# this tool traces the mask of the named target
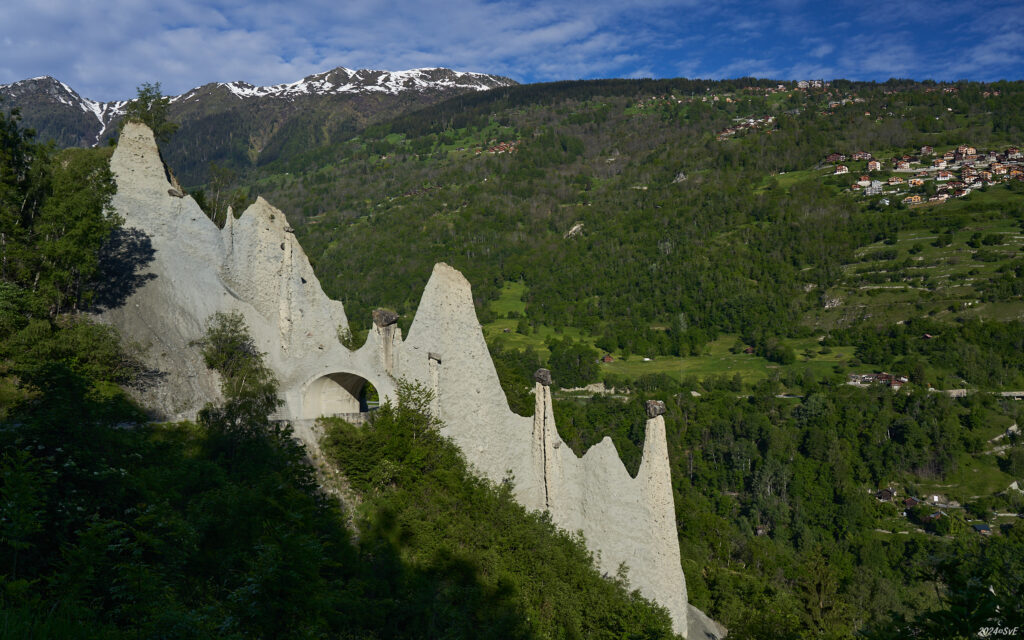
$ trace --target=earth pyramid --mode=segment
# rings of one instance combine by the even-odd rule
[[[522,417],[509,410],[474,309],[470,284],[458,271],[443,263],[435,265],[407,336],[403,336],[393,312],[375,311],[366,343],[354,351],[344,347],[336,336],[350,327],[342,303],[327,298],[283,213],[260,198],[236,219],[230,214],[222,230],[168,176],[150,129],[138,123],[126,124],[110,164],[119,186],[114,203],[133,246],[117,250],[138,255],[128,296],[104,310],[99,318],[118,327],[125,338],[142,345],[148,365],[158,372],[155,383],[139,395],[166,419],[191,419],[206,402],[218,400],[218,380],[204,365],[194,342],[203,335],[208,318],[216,312],[240,312],[280,383],[284,403],[277,417],[294,423],[296,433],[310,448],[319,446],[315,419],[322,415],[364,416],[369,408],[363,393],[370,382],[383,399],[394,397],[399,379],[415,381],[434,391],[434,411],[444,423],[443,432],[457,444],[478,473],[497,482],[512,478],[516,499],[529,509],[547,510],[558,527],[581,532],[601,571],[614,576],[624,564],[631,586],[670,611],[675,631],[692,639],[722,637],[725,631],[688,603],[681,565],[662,405],[649,405],[643,458],[636,478],[630,477],[608,437],[579,457],[558,436],[553,415],[549,373],[537,375],[535,415]]]

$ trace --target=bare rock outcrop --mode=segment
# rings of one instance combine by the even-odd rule
[[[280,383],[284,403],[279,418],[291,420],[310,447],[318,447],[314,419],[321,415],[365,413],[365,386],[372,383],[383,399],[392,398],[400,378],[415,381],[434,391],[434,410],[445,424],[444,433],[460,447],[477,472],[497,482],[512,477],[515,496],[526,508],[549,511],[554,522],[568,531],[582,531],[602,571],[614,575],[624,563],[632,586],[670,611],[676,633],[709,637],[711,627],[687,604],[685,580],[681,569],[662,403],[649,403],[643,458],[636,478],[630,477],[608,437],[578,458],[558,435],[553,416],[550,372],[541,369],[536,376],[534,417],[518,416],[509,409],[475,312],[470,284],[458,271],[443,263],[435,265],[406,339],[392,311],[373,312],[366,344],[352,352],[339,342],[337,333],[350,327],[343,306],[325,295],[284,214],[260,198],[237,219],[230,213],[222,230],[207,218],[190,196],[173,194],[150,131],[142,125],[127,124],[111,163],[120,189],[113,203],[127,224],[148,236],[156,253],[146,267],[150,277],[119,306],[105,310],[100,319],[118,326],[127,339],[143,344],[149,364],[165,375],[142,399],[170,419],[191,418],[206,402],[217,399],[217,380],[206,370],[195,346],[213,312],[239,311]]]

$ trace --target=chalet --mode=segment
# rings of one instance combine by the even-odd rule
[[[886,488],[880,490],[876,492],[875,497],[880,501],[887,502],[892,500],[896,495],[895,489],[890,488]]]
[[[909,380],[904,376],[898,376],[884,372],[882,373],[850,374],[848,377],[848,384],[859,386],[863,386],[871,384],[880,384],[897,389]]]
[[[934,150],[932,146],[925,145],[920,148],[920,154],[923,155],[929,155],[933,154]]]
[[[937,173],[936,180],[938,182],[949,181],[952,177],[952,172],[942,170]]]
[[[896,170],[910,170],[910,165],[909,161],[903,160],[896,163]]]
[[[925,181],[921,178],[912,178],[908,180],[908,185],[912,187],[915,186],[923,186]]]
[[[961,177],[964,178],[971,177],[977,175],[977,170],[972,167],[968,166],[963,168],[961,172]]]
[[[840,164],[835,167],[834,175],[845,174],[849,173],[849,168],[845,165]]]
[[[861,175],[858,180],[858,184],[865,187],[870,185],[871,181],[870,176],[866,175]]]
[[[954,160],[956,156],[955,152],[951,151],[948,151],[943,154],[943,159],[949,162]]]
[[[939,193],[929,198],[929,202],[934,202],[939,203],[947,201],[950,196],[946,193]]]
[[[1024,176],[1024,171],[1019,167],[1014,167],[1009,169],[1008,174],[1011,177],[1017,177]]]
[[[958,189],[953,193],[954,197],[960,198],[965,197],[970,193],[970,189]]]
[[[883,183],[877,180],[873,180],[868,187],[865,188],[865,194],[870,196],[875,195],[880,195],[883,190]]]
[[[906,498],[903,502],[904,506],[909,509],[915,507],[922,502],[918,499],[912,496]]]
[[[881,171],[882,167],[880,162],[876,160],[870,160],[867,165],[868,172],[875,171]]]
[[[904,182],[903,178],[897,176],[893,176],[889,178],[888,183],[890,186],[895,185],[903,184]]]
[[[920,195],[915,194],[905,197],[902,201],[904,205],[920,204],[922,200]]]
[[[991,164],[989,168],[993,174],[998,175],[1004,175],[1008,173],[1008,169],[1005,165],[1001,163],[996,162]]]
[[[859,160],[872,160],[872,154],[862,151],[857,151],[852,154],[851,158],[856,161]]]
[[[935,158],[932,163],[932,166],[939,169],[944,169],[947,165],[947,161],[943,158]]]
[[[613,362],[613,357],[609,354],[605,354],[600,360],[604,363],[609,363]]]
[[[992,535],[991,527],[986,523],[981,523],[977,524],[973,524],[972,527],[973,530],[980,535],[984,536],[988,536]]]
[[[1006,149],[1006,155],[1007,159],[1022,159],[1022,154],[1019,148],[1014,147],[1010,147]]]
[[[842,162],[846,160],[846,155],[837,153],[833,153],[829,155],[825,159],[827,163],[835,163]]]
[[[993,178],[993,172],[986,170],[979,171],[979,175],[983,180],[991,182]]]

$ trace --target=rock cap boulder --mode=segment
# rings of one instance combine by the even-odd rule
[[[647,414],[649,418],[654,418],[658,416],[666,414],[666,407],[664,401],[654,400],[647,400],[645,406]]]
[[[399,315],[393,311],[381,308],[378,308],[372,312],[373,323],[382,328],[398,323]]]

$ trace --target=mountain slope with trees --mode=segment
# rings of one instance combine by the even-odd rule
[[[147,383],[150,375],[110,327],[95,324],[83,313],[104,283],[104,245],[121,223],[108,206],[115,187],[108,168],[109,151],[72,149],[57,153],[33,141],[14,118],[0,115],[0,248],[0,595],[0,636],[23,638],[193,638],[672,637],[669,615],[628,589],[625,579],[600,576],[581,540],[555,529],[547,516],[527,512],[514,501],[510,488],[494,486],[473,476],[456,447],[438,435],[439,425],[424,411],[431,399],[420,390],[406,389],[362,430],[336,421],[329,432],[335,467],[352,479],[353,503],[344,506],[320,487],[306,450],[292,437],[290,427],[268,419],[279,403],[276,383],[238,316],[214,316],[201,347],[207,365],[221,375],[224,402],[203,408],[196,423],[152,424],[126,390]]]
[[[1022,419],[1018,401],[992,393],[1021,381],[1019,297],[1012,246],[1001,247],[996,269],[957,268],[956,287],[934,278],[883,298],[863,293],[866,311],[834,317],[824,313],[833,292],[875,285],[873,273],[903,283],[923,235],[948,236],[959,254],[935,245],[933,260],[947,263],[999,245],[981,244],[986,235],[1021,228],[1020,194],[1011,183],[989,187],[948,208],[884,206],[852,196],[825,160],[831,153],[863,149],[883,158],[923,145],[1013,146],[1022,132],[1021,84],[833,83],[828,88],[772,90],[776,82],[743,80],[726,82],[622,81],[541,85],[476,94],[276,157],[272,163],[239,171],[217,189],[264,195],[285,209],[329,293],[344,300],[353,319],[384,303],[411,319],[433,261],[448,260],[472,280],[482,322],[506,321],[510,336],[491,348],[513,408],[529,413],[532,372],[550,363],[567,386],[603,376],[615,394],[562,396],[554,407],[561,436],[579,454],[609,435],[634,474],[642,447],[643,401],[664,400],[682,557],[691,599],[740,638],[969,637],[983,627],[1024,625],[1021,521],[1024,495],[1007,487],[1024,481],[1024,445],[1010,427]],[[457,451],[437,438],[415,392],[382,411],[369,429],[331,423],[327,448],[362,503],[348,514],[316,486],[317,478],[283,429],[266,422],[274,397],[266,385],[230,387],[223,405],[209,407],[198,425],[149,426],[122,386],[145,383],[148,375],[109,331],[82,320],[102,278],[101,246],[117,220],[103,209],[109,183],[99,150],[46,151],[6,119],[0,192],[6,247],[0,315],[3,475],[3,617],[16,636],[135,637],[159,630],[174,637],[426,636],[441,628],[500,636],[661,636],[668,619],[591,570],[581,546],[507,500],[508,490],[468,477]],[[610,377],[595,357],[697,357],[720,334],[735,342],[732,356],[771,359],[767,378],[650,374]],[[266,381],[243,333],[227,317],[214,326],[209,361],[229,383],[240,369]],[[906,386],[845,385],[848,374],[867,368],[906,374]],[[975,391],[958,398],[927,390],[928,383],[967,379]],[[831,349],[853,356],[831,367],[809,366]],[[775,124],[729,129],[769,113]],[[342,526],[349,515],[358,522],[358,540]],[[794,354],[794,339],[812,345]]]

